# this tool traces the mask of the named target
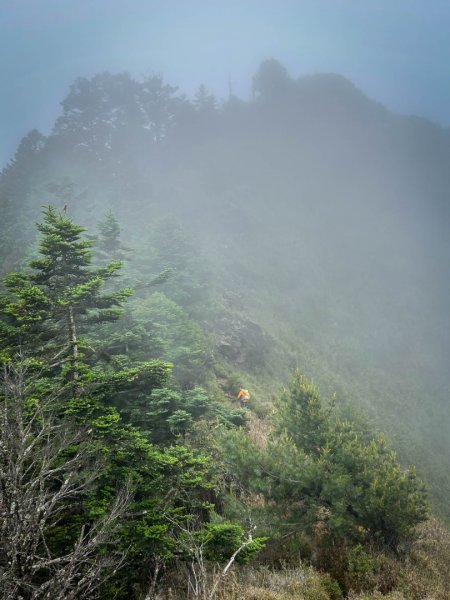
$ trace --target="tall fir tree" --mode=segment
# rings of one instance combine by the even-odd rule
[[[117,321],[131,289],[105,292],[104,285],[118,274],[121,263],[115,262],[100,268],[92,268],[92,241],[83,239],[84,229],[49,205],[38,228],[41,234],[39,257],[29,262],[30,272],[13,273],[6,277],[6,291],[0,299],[0,336],[2,344],[1,362],[5,373],[26,363],[33,378],[32,387],[25,379],[15,388],[28,390],[28,397],[23,396],[25,421],[15,420],[14,403],[8,401],[7,378],[0,392],[0,415],[8,425],[0,430],[0,448],[6,448],[6,456],[17,450],[16,438],[23,441],[23,448],[35,447],[51,457],[42,464],[30,455],[33,473],[24,462],[24,468],[30,476],[37,472],[37,483],[51,471],[42,490],[49,502],[59,500],[58,492],[66,485],[64,477],[72,455],[83,459],[81,444],[95,450],[92,460],[99,467],[93,482],[57,504],[58,518],[48,520],[37,539],[51,563],[64,565],[72,555],[77,562],[76,544],[90,543],[88,532],[97,530],[96,523],[109,523],[112,512],[122,537],[117,542],[118,557],[126,551],[130,570],[117,576],[111,563],[112,585],[101,590],[101,597],[137,598],[144,592],[149,571],[156,564],[182,552],[182,531],[186,523],[194,520],[199,530],[209,518],[216,493],[216,479],[211,458],[179,443],[161,449],[151,444],[152,435],[139,429],[140,419],[153,409],[152,390],[166,386],[172,365],[157,360],[131,364],[124,369],[100,362],[100,353],[90,346],[92,334],[103,323]],[[27,486],[27,475],[18,489],[28,504],[22,511],[26,522],[36,523],[39,500]],[[130,511],[117,515],[115,500],[118,488],[126,486],[130,481],[133,488]],[[197,400],[189,413],[177,413],[168,425],[175,433],[184,432],[197,412]],[[37,585],[40,578],[48,589],[53,577],[65,572],[52,569],[26,575],[31,585]],[[64,432],[68,426],[85,434],[56,448],[59,432]],[[96,553],[105,551],[102,542],[81,557],[104,565]],[[7,536],[2,538],[0,546],[14,556],[23,554],[25,546],[18,544],[10,551]],[[52,414],[45,433],[40,428],[43,407]],[[9,515],[18,504],[10,494],[3,504]],[[76,597],[76,576],[67,597]],[[1,482],[9,485],[8,473],[1,471]],[[75,573],[87,572],[83,565],[75,564]],[[94,597],[98,586],[93,586],[85,597]],[[22,436],[24,428],[28,428],[27,437]]]
[[[32,272],[25,274],[12,273],[6,277],[5,282],[9,295],[3,298],[3,340],[17,344],[25,334],[28,346],[32,340],[35,351],[39,351],[41,358],[48,361],[48,366],[66,365],[70,377],[75,383],[80,377],[80,356],[85,348],[81,335],[93,324],[117,320],[121,314],[124,301],[132,294],[132,290],[128,288],[108,293],[101,292],[105,283],[116,276],[121,266],[121,262],[112,262],[102,268],[92,269],[92,240],[82,239],[85,229],[58,212],[52,205],[44,211],[44,220],[36,226],[42,235],[39,247],[40,257],[29,262]]]

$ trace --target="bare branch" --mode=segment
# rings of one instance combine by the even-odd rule
[[[89,432],[78,429],[68,420],[56,416],[54,408],[59,394],[36,398],[34,376],[29,374],[25,361],[19,360],[17,364],[5,366],[1,377],[0,400],[0,587],[4,600],[73,600],[92,597],[108,576],[115,572],[124,561],[124,554],[114,549],[112,544],[119,520],[125,513],[131,498],[130,490],[121,491],[107,513],[97,520],[87,519],[81,526],[77,538],[64,555],[57,555],[48,543],[48,533],[66,517],[68,509],[79,508],[101,473],[101,465]],[[112,548],[108,553],[99,550],[107,547]]]

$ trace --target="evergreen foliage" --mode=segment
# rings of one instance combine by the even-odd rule
[[[108,211],[103,219],[97,225],[99,232],[99,234],[96,246],[96,250],[101,260],[116,261],[124,260],[124,248],[120,240],[120,226],[112,211]]]
[[[11,369],[18,352],[22,352],[39,375],[26,402],[40,411],[45,407],[53,415],[48,435],[40,429],[40,414],[31,412],[30,421],[17,423],[5,413],[11,439],[24,428],[29,429],[30,439],[25,440],[30,448],[43,442],[57,448],[45,468],[68,453],[67,464],[71,465],[70,451],[80,456],[85,445],[80,445],[78,432],[89,431],[90,445],[104,458],[91,486],[82,486],[79,493],[69,494],[57,512],[58,518],[42,531],[35,545],[45,548],[51,561],[64,566],[62,556],[71,551],[76,560],[79,543],[89,547],[88,559],[104,564],[95,558],[102,544],[91,547],[91,537],[85,537],[84,530],[96,531],[96,523],[109,522],[108,511],[113,511],[121,537],[117,544],[119,558],[127,553],[127,564],[133,565],[132,577],[123,575],[114,583],[117,564],[107,566],[105,575],[113,581],[103,593],[127,597],[156,556],[168,558],[177,554],[178,538],[169,525],[174,517],[181,523],[198,514],[199,529],[214,507],[210,500],[215,494],[217,475],[213,474],[210,458],[180,444],[170,446],[171,436],[173,442],[209,410],[207,396],[199,389],[185,392],[185,401],[181,407],[152,421],[149,399],[166,394],[176,396],[176,392],[156,390],[167,383],[171,365],[160,361],[140,362],[122,369],[104,368],[88,342],[91,330],[104,322],[115,321],[120,315],[123,303],[132,291],[128,289],[102,294],[103,284],[117,274],[121,263],[113,263],[97,269],[91,269],[91,241],[81,239],[84,229],[49,206],[38,228],[41,233],[40,258],[30,261],[31,272],[24,274],[10,274],[6,279],[7,292],[2,297],[1,314],[3,350],[2,363],[6,370]],[[48,572],[33,567],[21,585],[39,589],[38,579],[44,577],[45,590],[51,585],[52,577],[60,577],[64,571]],[[119,514],[113,508],[116,489],[132,486],[131,504],[126,514]],[[35,520],[38,500],[31,495],[31,503],[24,508],[23,519]],[[47,493],[50,503],[67,484],[60,482],[52,493],[55,481],[50,475]],[[61,442],[55,432],[75,430],[73,442]],[[13,510],[14,494],[4,498],[6,511]],[[5,409],[10,407],[5,379],[2,400]],[[151,444],[152,436],[169,447],[159,449]],[[165,426],[168,439],[154,434],[161,425]],[[64,478],[66,471],[64,461],[60,470],[49,471]],[[82,588],[76,582],[71,585],[69,596]],[[85,590],[92,595],[99,585],[93,585]],[[2,484],[7,485],[7,473],[2,471]],[[76,564],[77,573],[82,573],[85,566]],[[7,539],[3,537],[2,546],[6,549]],[[83,476],[91,481],[88,470]],[[23,382],[16,388],[20,389],[28,383]]]
[[[244,563],[258,554],[271,565],[298,555],[329,573],[323,576],[304,566],[284,588],[281,573],[269,572],[279,589],[264,583],[254,598],[341,598],[341,590],[388,592],[397,586],[415,600],[427,594],[426,584],[413,581],[411,566],[426,563],[416,535],[426,527],[427,495],[414,470],[400,465],[415,460],[433,484],[431,499],[445,511],[448,505],[447,366],[447,284],[433,273],[446,272],[448,215],[441,198],[447,186],[448,136],[430,125],[392,116],[338,76],[309,76],[295,81],[276,60],[263,62],[253,80],[254,100],[219,103],[202,85],[191,102],[156,75],[135,80],[127,72],[77,79],[62,105],[63,113],[49,137],[31,131],[0,176],[1,215],[1,271],[7,274],[0,298],[0,336],[3,373],[0,401],[2,466],[2,521],[0,550],[13,566],[8,571],[0,558],[0,579],[11,599],[79,597],[149,599],[165,593],[176,579],[180,599],[192,593],[212,598],[221,579],[214,580],[239,548],[234,562]],[[56,512],[13,548],[22,523],[38,523],[40,498],[33,491],[36,480]],[[348,397],[394,437],[401,463],[383,436],[355,421],[355,409],[341,404]],[[278,400],[275,390],[298,363],[338,397],[324,403],[316,387],[297,372]],[[58,204],[44,209],[38,252],[20,269],[34,239],[33,223],[43,202]],[[407,240],[411,232],[433,248],[417,261]],[[439,579],[435,598],[445,598],[449,587],[433,567],[427,566],[427,582]],[[238,407],[234,398],[242,384],[252,392],[249,407]],[[106,214],[92,237],[69,214],[85,223]],[[432,310],[418,301],[428,288],[436,291]],[[20,503],[9,492],[14,473],[23,469],[17,492]],[[60,501],[67,477],[81,487]],[[423,215],[432,205],[439,217],[430,229]],[[439,148],[438,160],[428,161],[422,148]],[[410,230],[410,218],[420,216],[421,231]],[[391,168],[399,156],[402,167],[397,177]],[[117,280],[122,271],[135,292]],[[430,187],[430,181],[441,181],[442,189]],[[71,463],[80,465],[79,474],[72,474]],[[55,475],[45,478],[46,464]],[[268,569],[256,571],[267,579]]]
[[[117,319],[122,311],[121,307],[126,298],[130,296],[131,290],[125,289],[108,294],[101,293],[104,283],[115,276],[121,265],[118,261],[96,270],[90,269],[92,241],[79,239],[84,229],[58,213],[54,207],[50,206],[44,211],[44,221],[37,226],[42,235],[39,250],[41,257],[31,261],[29,265],[32,270],[29,274],[9,274],[4,281],[10,295],[2,299],[3,313],[2,326],[4,347],[20,344],[23,336],[27,336],[27,344],[32,343],[35,351],[52,366],[67,365],[69,374],[75,382],[80,376],[80,355],[86,348],[79,336],[94,323],[100,323]]]
[[[2,554],[0,570],[0,586],[4,600],[33,599],[61,600],[65,598],[94,597],[104,581],[121,565],[123,554],[118,547],[118,530],[129,504],[131,492],[125,487],[114,488],[116,498],[103,502],[102,510],[93,511],[92,498],[105,465],[100,447],[90,429],[81,428],[67,415],[61,417],[58,413],[60,388],[42,385],[37,361],[17,356],[15,361],[3,365],[0,390],[0,547]]]
[[[428,509],[425,487],[416,476],[414,469],[402,469],[394,452],[388,448],[383,436],[377,434],[367,441],[354,423],[340,418],[332,405],[323,402],[316,387],[298,372],[282,395],[276,415],[274,432],[266,448],[258,449],[244,436],[236,432],[228,432],[225,436],[225,453],[233,471],[254,491],[264,495],[269,511],[278,514],[278,527],[308,537],[317,564],[333,573],[340,580],[347,569],[345,556],[348,550],[359,545],[369,547],[376,545],[384,551],[399,553],[411,543],[415,536],[416,526],[427,518]]]

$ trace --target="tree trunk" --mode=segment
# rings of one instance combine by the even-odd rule
[[[71,374],[73,382],[77,382],[79,377],[78,364],[78,346],[76,329],[76,325],[74,315],[73,306],[69,304],[68,311],[69,337],[69,339],[71,350],[72,374]]]

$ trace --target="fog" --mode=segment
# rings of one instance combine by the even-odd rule
[[[441,509],[450,490],[448,471],[450,316],[448,308],[449,236],[450,87],[444,76],[450,50],[446,35],[450,9],[448,2],[368,2],[257,2],[130,2],[97,2],[79,3],[53,1],[3,5],[1,27],[5,91],[2,97],[3,163],[13,155],[20,139],[32,128],[39,129],[26,137],[1,176],[0,189],[5,208],[2,272],[6,271],[33,248],[34,225],[43,204],[68,205],[69,215],[92,230],[109,209],[121,224],[123,242],[132,252],[130,272],[155,273],[169,265],[177,273],[164,292],[211,336],[212,352],[258,378],[282,385],[297,366],[329,393],[362,409],[375,426],[388,432],[405,462],[416,462],[429,481]],[[246,346],[239,331],[255,339]]]
[[[419,0],[380,0],[367,2],[320,0],[249,0],[245,2],[154,0],[132,0],[126,3],[116,0],[97,0],[74,3],[70,0],[40,0],[12,2],[1,0],[0,7],[1,72],[2,76],[0,165],[4,165],[12,156],[21,137],[35,127],[47,134],[60,110],[59,104],[75,77],[92,75],[105,70],[115,72],[127,70],[136,76],[162,72],[167,80],[191,96],[202,82],[219,98],[227,98],[230,80],[233,93],[245,100],[249,99],[252,77],[263,58],[275,57],[287,67],[293,76],[319,72],[335,72],[346,76],[372,97],[382,102],[394,111],[425,116],[446,126],[450,123],[450,84],[445,74],[450,52],[447,34],[450,8],[446,0],[424,3]]]

